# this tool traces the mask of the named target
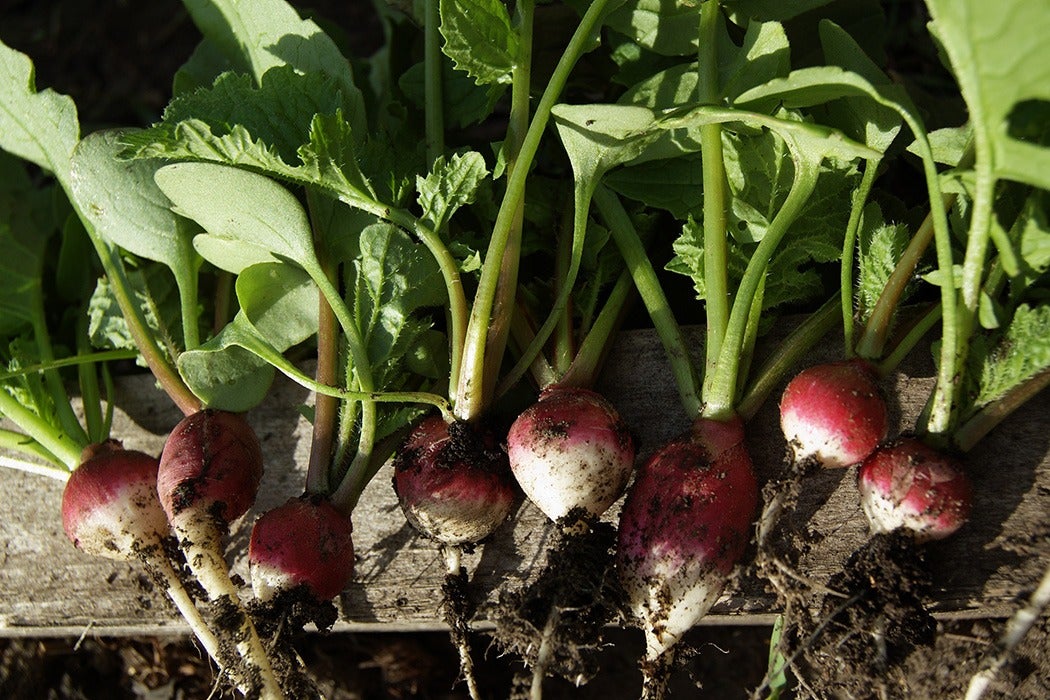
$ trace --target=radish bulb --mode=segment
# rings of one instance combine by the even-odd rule
[[[758,495],[750,457],[744,442],[743,423],[738,419],[724,422],[701,418],[696,421],[692,432],[665,445],[645,462],[629,491],[621,516],[618,535],[617,564],[631,614],[640,622],[646,638],[646,697],[661,697],[666,679],[667,651],[710,609],[720,596],[736,563],[740,560],[749,541]]]
[[[420,532],[446,546],[472,545],[490,535],[509,515],[517,498],[506,455],[492,433],[461,421],[446,423],[441,417],[431,416],[420,422],[410,434],[394,462],[394,489],[408,521]]]
[[[538,401],[519,415],[510,428],[507,440],[510,468],[526,495],[551,520],[557,522],[575,511],[596,520],[621,496],[630,477],[635,456],[634,444],[626,424],[609,401],[597,393],[588,389],[555,385],[544,390]]]
[[[246,694],[250,690],[191,599],[166,554],[164,540],[170,536],[168,523],[158,498],[156,485],[159,463],[157,458],[139,451],[125,450],[117,440],[109,441],[85,447],[80,465],[72,472],[63,492],[62,507],[63,530],[75,547],[89,554],[116,560],[139,561],[162,586],[208,654],[229,673]]]
[[[505,454],[492,432],[464,421],[447,422],[439,416],[430,416],[423,419],[411,432],[394,461],[393,485],[402,509],[409,523],[425,536],[435,540],[440,544],[446,567],[446,575],[442,590],[442,608],[452,641],[459,651],[461,671],[471,698],[480,697],[473,668],[469,642],[469,622],[472,612],[467,591],[467,575],[460,562],[463,548],[474,544],[488,536],[508,517],[518,498]]]
[[[886,436],[888,428],[888,413],[874,368],[867,362],[857,359],[813,366],[801,372],[792,379],[784,390],[780,404],[781,428],[786,439],[793,450],[795,461],[814,460],[825,468],[837,468],[851,466],[866,458]]]
[[[916,437],[902,437],[880,447],[864,461],[859,471],[858,480],[862,506],[874,534],[903,530],[919,542],[946,538],[960,528],[969,516],[972,504],[972,488],[958,461],[928,445]]]
[[[222,608],[224,617],[231,620],[238,649],[252,676],[258,676],[261,687],[259,691],[263,698],[283,698],[283,693],[251,618],[241,602],[223,555],[223,539],[228,531],[229,523],[244,514],[254,501],[263,472],[262,450],[253,430],[243,415],[208,409],[187,416],[178,423],[167,438],[161,455],[157,486],[162,505],[192,571],[210,599]]]
[[[333,506],[331,502],[323,497],[304,496],[290,499],[284,504],[265,513],[254,525],[249,546],[249,561],[253,591],[258,601],[269,602],[283,592],[303,588],[318,602],[330,601],[341,593],[352,577],[354,569],[354,553],[350,518]]]

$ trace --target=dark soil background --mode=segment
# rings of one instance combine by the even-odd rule
[[[130,0],[0,0],[0,39],[33,58],[37,68],[37,84],[72,96],[77,104],[84,133],[115,124],[147,124],[157,119],[170,96],[170,78],[194,48],[199,36],[180,3],[170,0],[137,3]],[[37,638],[0,639],[0,698],[146,698],[151,700],[218,698],[213,667],[188,638],[103,638],[87,629],[81,639]],[[326,697],[336,699],[367,698],[466,698],[466,690],[456,682],[458,660],[444,632],[308,634],[295,645]],[[761,682],[767,662],[770,629],[761,627],[701,627],[687,638],[694,655],[674,680],[674,697],[745,698]],[[640,634],[610,629],[598,679],[579,689],[561,681],[549,681],[546,698],[636,698],[641,678],[634,664],[641,650]],[[998,627],[985,622],[957,622],[942,628],[937,652],[914,674],[934,681],[927,687],[942,687],[956,657],[975,658],[998,633]],[[368,55],[382,40],[369,0],[297,2],[305,13],[315,12],[346,32],[345,40],[361,55]],[[518,665],[488,648],[488,638],[481,632],[474,641],[481,689],[487,698],[507,698]],[[1045,622],[1036,642],[1026,645],[1025,654],[1006,677],[1033,692],[1010,696],[1038,698],[1046,690],[1045,663],[1049,656]],[[902,697],[935,697],[924,691],[912,696],[907,690]]]

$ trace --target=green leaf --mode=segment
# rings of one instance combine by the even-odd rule
[[[510,84],[519,51],[517,34],[512,29],[508,12],[503,3],[498,0],[441,0],[439,9],[441,21],[440,31],[446,42],[441,51],[453,61],[458,70],[465,72],[479,84]]]
[[[180,375],[193,392],[208,406],[217,409],[239,412],[248,410],[258,404],[267,394],[275,376],[275,370],[269,363],[245,347],[258,338],[243,313],[238,313],[233,320],[217,335],[195,349],[182,353],[177,360]]]
[[[458,208],[473,202],[478,189],[488,174],[484,159],[479,153],[472,151],[461,154],[455,154],[448,160],[442,155],[433,164],[431,172],[425,177],[419,176],[416,182],[420,207],[423,211],[422,218],[433,231],[441,231]]]
[[[934,160],[938,163],[954,167],[958,165],[972,141],[972,128],[968,125],[963,126],[939,129],[929,133],[928,137]],[[915,155],[922,156],[914,142],[909,145],[907,150]]]
[[[217,47],[238,68],[253,75],[258,84],[271,68],[287,66],[304,75],[319,74],[334,79],[341,93],[351,106],[348,115],[356,131],[363,136],[366,127],[363,96],[355,84],[350,63],[342,54],[334,42],[311,20],[302,20],[294,7],[283,0],[186,0],[185,5],[202,34]]]
[[[552,110],[552,117],[563,144],[572,164],[578,184],[594,182],[610,169],[633,159],[640,155],[663,134],[655,126],[656,112],[645,107],[632,105],[574,105],[558,104]]]
[[[208,87],[174,98],[166,108],[160,124],[134,138],[134,142],[142,143],[152,137],[158,139],[171,139],[171,132],[180,122],[195,119],[205,121],[216,135],[229,134],[234,125],[242,127],[256,140],[265,143],[289,163],[294,162],[299,148],[309,141],[312,120],[316,114],[347,114],[353,106],[338,89],[335,79],[320,73],[300,74],[288,67],[277,67],[265,74],[257,86],[247,74],[223,73]]]
[[[248,410],[263,399],[274,377],[273,357],[314,335],[318,326],[318,290],[306,273],[294,266],[282,263],[262,263],[247,268],[237,277],[236,290],[241,309],[232,321],[216,336],[196,349],[182,353],[179,359],[179,370],[190,389],[209,406],[236,411]],[[266,353],[259,354],[262,345],[252,341],[252,337],[265,338]]]
[[[318,328],[319,292],[310,277],[302,270],[294,266],[282,263],[262,263],[244,269],[236,279],[236,294],[242,311],[247,319],[279,352],[304,341],[316,333]]]
[[[177,357],[180,349],[174,339],[181,336],[180,308],[177,288],[169,269],[157,264],[147,263],[128,273],[127,277],[133,296],[134,302],[141,312],[148,327],[161,348],[169,358]],[[107,278],[103,277],[98,280],[88,306],[89,322],[88,334],[92,344],[101,349],[138,350],[134,341]]]
[[[991,344],[986,336],[976,336],[971,347],[969,366],[973,369],[966,374],[979,377],[971,405],[976,409],[991,403],[1028,379],[1050,367],[1050,306],[1044,305],[1033,307],[1022,305],[1017,308],[1007,329],[997,342]]]
[[[199,261],[193,250],[191,236],[185,221],[180,219],[171,211],[169,201],[155,184],[153,177],[161,163],[154,160],[121,161],[116,158],[122,147],[123,132],[114,130],[93,133],[78,143],[72,161],[71,192],[83,214],[99,234],[111,243],[137,256],[166,264],[174,273],[177,280],[190,280],[196,273]]]
[[[372,363],[378,366],[398,359],[409,350],[413,337],[427,328],[410,318],[419,308],[442,305],[445,300],[445,289],[436,263],[423,247],[398,228],[380,222],[362,230],[360,239],[361,255],[354,267],[355,271],[353,309]]]
[[[463,128],[480,122],[492,115],[495,106],[506,91],[506,86],[501,83],[479,85],[469,75],[457,70],[448,62],[442,62],[442,104],[445,126]],[[424,63],[419,62],[404,71],[397,79],[397,85],[410,103],[422,110],[426,108],[424,74]]]
[[[779,78],[741,94],[737,100],[738,106],[748,106],[762,110],[778,104],[790,108],[813,107],[845,98],[868,98],[876,104],[866,110],[861,106],[854,106],[853,123],[864,130],[849,136],[860,139],[880,154],[895,137],[899,122],[896,116],[890,116],[890,110],[898,113],[911,110],[910,101],[900,87],[892,84],[876,85],[858,73],[835,66],[819,66],[794,70],[786,78]],[[884,109],[874,109],[879,105]]]
[[[947,55],[971,115],[976,139],[986,145],[990,152],[992,170],[997,177],[1024,182],[1045,189],[1050,189],[1050,150],[1039,144],[1013,138],[1010,132],[1012,115],[1027,103],[1050,101],[1050,63],[1045,60],[1045,42],[1050,33],[1050,16],[1045,3],[1017,0],[989,3],[978,0],[929,0],[927,4],[933,19],[931,28]]]
[[[702,206],[702,173],[699,155],[687,155],[678,158],[648,161],[640,164],[617,169],[607,175],[602,182],[624,196],[644,203],[649,206],[670,211],[676,218],[684,220],[691,214],[698,214]]]
[[[885,223],[879,204],[872,202],[865,207],[858,235],[857,275],[856,279],[855,300],[856,315],[860,323],[865,322],[870,315],[883,291],[887,282],[910,239],[910,233],[906,225]]]
[[[176,163],[158,169],[155,176],[158,186],[172,202],[176,212],[196,221],[212,239],[223,239],[231,244],[244,244],[266,250],[273,258],[292,261],[311,274],[320,267],[314,252],[310,223],[302,206],[292,193],[276,182],[262,175],[231,167],[209,163]]]
[[[640,45],[659,54],[677,56],[694,55],[697,50],[699,19],[699,2],[682,2],[678,0],[629,0],[612,12],[606,21],[608,26],[627,36]]]
[[[34,66],[28,57],[0,42],[0,148],[52,172],[61,183],[68,182],[70,158],[79,137],[79,126],[75,104],[71,98],[48,89],[38,92],[35,85]]]
[[[786,75],[790,69],[788,40],[780,23],[771,22],[750,24],[741,45],[737,46],[723,31],[719,38],[719,83],[722,95],[732,102],[736,96],[750,88]],[[697,63],[693,62],[673,66],[651,76],[634,85],[618,99],[620,104],[637,104],[657,110],[670,105],[685,104],[696,101],[698,80]]]

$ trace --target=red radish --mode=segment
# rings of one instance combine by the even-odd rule
[[[475,543],[491,534],[509,515],[517,498],[506,456],[492,433],[462,421],[448,423],[439,416],[431,416],[422,420],[412,431],[394,462],[395,471],[393,484],[401,506],[409,522],[423,534],[445,545],[458,546]]]
[[[541,392],[538,402],[519,415],[510,428],[507,440],[509,461],[512,472],[527,496],[553,521],[558,521],[575,509],[582,509],[595,519],[605,512],[622,494],[629,480],[635,456],[634,444],[626,424],[608,401],[598,393],[587,389],[554,385]]]
[[[446,566],[446,575],[443,587],[442,606],[452,639],[460,654],[460,665],[471,699],[479,697],[469,645],[469,612],[466,571],[460,564],[462,548],[486,538],[508,517],[518,498],[505,453],[492,432],[464,421],[446,422],[441,416],[428,416],[413,429],[394,461],[393,485],[406,518],[418,531],[440,543]]]
[[[813,459],[826,468],[846,467],[858,463],[871,453],[888,434],[888,413],[874,368],[866,361],[856,359],[813,366],[801,372],[792,379],[784,390],[780,404],[781,425],[784,436],[793,449],[796,462]]]
[[[183,520],[187,512],[207,511],[211,518],[227,524],[244,514],[253,504],[263,473],[262,451],[254,431],[242,415],[228,412],[206,409],[184,418],[170,433],[161,456],[161,468],[158,480],[158,488],[164,508],[170,520]]]
[[[711,608],[720,596],[732,570],[742,556],[750,538],[751,525],[759,499],[750,457],[743,440],[743,422],[737,419],[727,422],[701,418],[696,421],[693,432],[665,445],[645,462],[629,492],[619,522],[617,564],[631,612],[641,621],[647,644],[647,659],[654,663]]]
[[[230,673],[246,693],[252,689],[235,667],[188,594],[166,554],[163,542],[170,534],[168,523],[158,498],[156,485],[159,463],[156,457],[137,451],[124,449],[118,441],[110,440],[104,443],[90,445],[84,450],[81,464],[72,472],[63,493],[62,518],[64,531],[76,547],[90,554],[117,560],[138,560],[162,583],[167,593],[210,656]]]
[[[249,675],[259,676],[261,697],[280,698],[284,697],[268,656],[249,615],[242,604],[223,555],[223,540],[230,522],[244,514],[254,501],[263,471],[262,451],[254,431],[243,415],[210,409],[205,409],[185,417],[169,434],[161,455],[157,485],[161,502],[192,571],[210,599],[228,608],[230,619],[236,621],[237,648],[249,669]]]
[[[960,528],[968,518],[972,504],[972,488],[958,461],[914,437],[903,437],[882,446],[866,459],[860,469],[858,478],[862,506],[874,533],[886,533],[897,530],[907,531],[919,542],[945,538]]]
[[[339,595],[353,577],[354,557],[351,520],[324,498],[305,496],[291,499],[260,517],[253,529],[249,547],[249,559],[253,591],[258,600],[270,601],[282,591],[304,586],[318,601],[327,601]]]
[[[142,452],[123,449],[118,441],[111,441],[89,446],[84,451],[81,464],[72,472],[64,490],[62,504],[62,522],[67,536],[77,548],[94,555],[113,559],[124,560],[138,557],[147,548],[159,547],[163,538],[169,535],[168,522],[157,498],[156,484],[158,463],[156,458]]]

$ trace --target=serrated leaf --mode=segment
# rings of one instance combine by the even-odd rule
[[[179,348],[174,338],[181,337],[181,324],[180,307],[177,288],[169,270],[160,265],[149,263],[128,272],[127,277],[135,303],[161,349],[171,358],[178,356]],[[103,277],[98,280],[88,306],[89,324],[88,333],[91,344],[100,349],[114,349],[137,350],[137,346],[130,332],[107,278]]]
[[[440,31],[445,40],[442,50],[453,62],[457,69],[465,72],[479,84],[510,84],[518,55],[518,37],[511,27],[510,18],[506,8],[500,0],[441,0],[439,9],[441,21]]]
[[[979,378],[972,404],[975,410],[995,401],[1023,382],[1050,367],[1050,306],[1044,305],[1033,307],[1022,305],[1015,310],[1013,318],[1005,332],[994,345],[990,345],[984,337],[976,338],[971,350],[969,363],[972,368],[972,375]]]
[[[698,213],[702,205],[702,173],[699,155],[688,155],[679,158],[651,161],[614,170],[604,178],[603,183],[624,196],[644,203],[649,206],[670,211],[676,218],[684,220],[692,213]]]
[[[234,65],[253,75],[258,84],[272,68],[287,66],[304,75],[319,74],[335,79],[339,90],[351,105],[348,114],[356,132],[363,137],[366,126],[363,96],[355,84],[350,63],[329,36],[322,31],[314,21],[301,19],[294,7],[283,0],[186,0],[185,5],[202,34],[217,46]]]
[[[309,141],[311,124],[315,114],[347,114],[353,107],[338,89],[335,79],[320,73],[300,74],[288,67],[277,67],[267,72],[258,85],[247,74],[223,73],[210,86],[174,98],[165,109],[161,123],[153,127],[158,139],[163,138],[180,122],[196,119],[206,122],[217,136],[228,133],[234,125],[242,127],[256,140],[267,144],[287,162],[294,162],[299,148]],[[141,141],[150,135],[148,131],[135,140]]]
[[[967,125],[962,127],[955,127],[939,129],[929,133],[928,137],[934,160],[938,163],[954,167],[958,165],[972,140],[972,128]],[[916,155],[921,155],[914,142],[908,146],[907,150]]]
[[[354,267],[355,271],[353,309],[371,360],[375,366],[396,360],[408,350],[412,336],[426,329],[411,317],[414,312],[423,307],[441,305],[445,300],[445,289],[435,262],[425,250],[402,231],[389,224],[375,224],[362,231],[360,239],[361,254]]]
[[[34,66],[28,57],[0,42],[0,148],[31,162],[53,173],[61,183],[68,181],[71,154],[79,138],[79,126],[75,104],[71,98],[48,89],[38,92],[35,83]]]
[[[1004,0],[995,4],[976,0],[928,0],[927,5],[933,18],[931,29],[946,52],[966,103],[975,119],[972,124],[977,139],[985,143],[990,152],[992,170],[999,177],[1027,183],[1045,189],[1050,189],[1050,149],[1038,144],[1014,138],[1010,133],[1011,115],[1025,102],[1050,100],[1050,63],[1045,60],[1044,43],[1050,32],[1050,15],[1044,3],[1025,0]]]
[[[869,203],[864,210],[858,237],[857,271],[855,295],[855,307],[858,320],[862,323],[869,317],[910,238],[910,233],[906,225],[898,224],[890,224],[885,222],[880,208],[876,203]]]
[[[484,159],[479,153],[472,151],[461,154],[455,154],[448,160],[442,155],[434,163],[430,172],[426,177],[418,176],[416,183],[418,194],[418,202],[423,211],[422,218],[433,231],[441,231],[458,208],[473,202],[479,186],[488,175]]]

